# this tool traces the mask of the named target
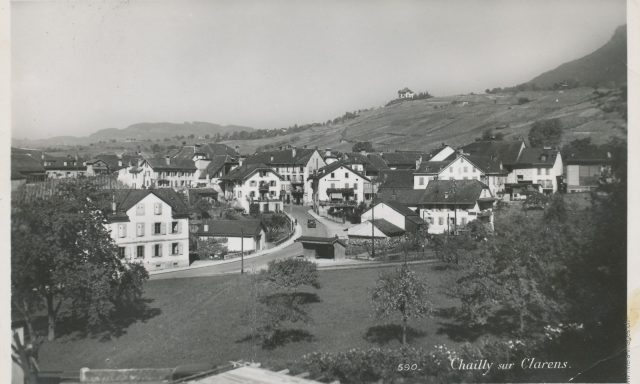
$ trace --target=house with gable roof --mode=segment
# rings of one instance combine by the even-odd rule
[[[189,215],[188,208],[183,198],[176,192],[171,189],[117,189],[111,191],[112,198],[111,205],[108,209],[106,226],[118,248],[119,256],[128,262],[141,264],[148,270],[154,270],[189,266],[189,229],[188,225]]]
[[[415,93],[411,90],[409,88],[405,87],[397,92],[398,94],[398,99],[411,99],[415,97]]]
[[[221,178],[221,186],[225,199],[233,202],[247,213],[252,212],[250,207],[254,206],[255,212],[260,212],[264,213],[273,212],[279,212],[283,210],[283,201],[285,193],[283,180],[282,176],[267,165],[258,163],[259,164],[244,164]]]
[[[319,169],[326,165],[325,160],[317,149],[306,148],[298,148],[289,146],[288,148],[280,148],[279,150],[258,152],[246,159],[243,164],[263,164],[271,168],[278,174],[282,176],[282,183],[285,192],[284,197],[285,201],[300,204],[309,204],[313,202],[313,195],[312,184],[310,177]]]
[[[314,207],[333,207],[342,208],[353,207],[360,203],[365,201],[366,186],[371,187],[371,179],[363,174],[363,172],[353,169],[351,165],[344,161],[337,161],[318,170],[317,174],[312,176],[313,184],[313,195]]]
[[[200,240],[212,239],[227,246],[227,252],[257,252],[265,249],[266,241],[266,229],[262,220],[205,220],[198,225],[195,234]]]

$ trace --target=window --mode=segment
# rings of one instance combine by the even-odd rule
[[[174,234],[180,233],[180,225],[178,221],[173,221],[171,224],[171,233]]]
[[[466,166],[463,167],[463,172],[466,173],[468,172],[468,167]]]
[[[126,224],[124,223],[120,223],[122,224],[118,224],[118,237],[122,238],[126,237]]]
[[[144,258],[144,246],[137,246],[136,250],[136,254],[137,258]]]
[[[345,184],[345,188],[349,188],[349,183],[345,183],[344,186]]]
[[[145,227],[144,223],[137,223],[136,230],[137,236],[140,237],[144,236],[145,232]]]
[[[358,184],[356,183],[355,182],[353,186],[354,190],[357,190],[358,188]]]
[[[274,191],[270,191],[270,195],[271,197],[275,197],[276,196],[276,192]]]
[[[160,244],[154,244],[153,250],[154,249],[153,253],[153,257],[161,257],[162,255],[162,245]]]
[[[178,255],[179,253],[179,243],[172,243],[171,246],[171,254],[174,255]]]
[[[271,180],[273,181],[270,181],[270,186],[275,187],[276,185],[276,184],[275,180]]]
[[[440,217],[438,219],[438,225],[443,225],[443,219],[444,218]]]
[[[238,198],[241,198],[242,196],[242,191],[238,191],[237,194]]]
[[[160,215],[162,212],[162,203],[157,202],[155,203],[154,204],[154,214],[156,215]]]
[[[331,188],[335,188],[335,183],[331,183]]]
[[[548,175],[550,174],[550,169],[548,168],[546,169],[545,170],[545,174]]]
[[[156,235],[161,234],[162,224],[160,223],[154,223],[154,229],[153,234]]]
[[[419,185],[424,185],[424,177],[420,176],[419,179]]]
[[[145,214],[145,208],[143,203],[139,203],[141,204],[137,204],[136,209],[136,215],[141,216]]]
[[[300,166],[299,168],[299,172],[302,173],[304,172],[304,170],[303,166]]]
[[[428,217],[428,223],[430,224],[434,224],[434,222],[433,217]]]
[[[331,178],[335,178],[335,173],[331,173]]]
[[[466,225],[467,220],[464,216],[462,219],[461,217],[461,225],[464,225],[462,226]]]
[[[450,169],[450,173],[453,173],[454,172],[453,167],[448,168]]]
[[[253,198],[255,197],[255,191],[250,191],[250,197]]]
[[[345,172],[345,178],[348,178],[349,177],[349,173],[347,172]]]
[[[118,247],[118,255],[121,259],[125,258],[126,248],[124,247]]]
[[[537,171],[537,175],[541,175],[541,168],[538,168]]]
[[[474,167],[472,167],[472,172],[475,173],[476,173],[476,168]]]
[[[255,180],[251,180],[250,182],[250,186],[253,187],[257,186],[256,185],[256,181]]]

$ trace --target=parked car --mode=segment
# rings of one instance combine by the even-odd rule
[[[316,228],[316,220],[314,219],[308,219],[307,226],[309,228]]]

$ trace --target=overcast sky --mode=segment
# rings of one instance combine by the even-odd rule
[[[438,95],[478,92],[491,87],[517,85],[559,65],[589,53],[607,42],[617,26],[625,23],[625,1],[619,0],[339,1],[59,1],[14,1],[12,5],[12,43],[13,135],[18,138],[42,138],[61,135],[84,136],[103,128],[123,128],[136,122],[199,121],[269,128],[324,121],[347,111],[381,105],[396,96],[396,90],[405,87]]]

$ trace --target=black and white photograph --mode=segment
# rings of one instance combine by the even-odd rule
[[[221,0],[7,0],[10,39],[6,193],[6,278],[7,352],[5,381],[13,384],[112,383],[258,384],[579,383],[630,383],[631,352],[640,317],[640,293],[627,293],[634,281],[628,239],[634,240],[627,195],[636,195],[627,170],[635,167],[628,159],[632,85],[639,73],[630,70],[627,37],[639,32],[627,21],[638,4],[621,0],[235,1]]]

